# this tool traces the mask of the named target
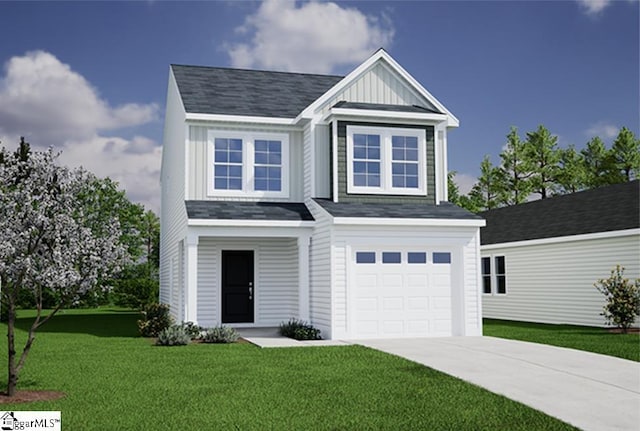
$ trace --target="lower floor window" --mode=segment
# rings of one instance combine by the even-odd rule
[[[507,293],[506,276],[506,265],[505,256],[495,256],[493,257],[483,257],[481,263],[483,290],[483,294],[499,294],[503,295]]]

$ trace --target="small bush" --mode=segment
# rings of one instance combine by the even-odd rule
[[[207,329],[202,335],[201,340],[205,343],[232,343],[238,340],[239,335],[235,329],[227,326],[223,325]]]
[[[166,346],[173,346],[186,345],[191,342],[191,337],[183,325],[173,325],[159,332],[157,340],[155,345]]]
[[[606,302],[601,313],[605,318],[608,324],[614,325],[621,329],[623,333],[627,333],[628,328],[632,326],[637,315],[640,314],[640,279],[636,279],[634,283],[623,277],[624,268],[618,265],[611,272],[611,276],[607,279],[603,279],[596,282],[594,286],[605,296]]]
[[[288,322],[280,324],[279,330],[281,335],[298,340],[321,340],[321,331],[310,324],[304,321],[293,318],[288,321]]]
[[[145,337],[157,337],[161,331],[168,328],[172,324],[173,320],[169,313],[169,305],[154,303],[147,306],[143,312],[144,318],[137,321],[141,335]]]
[[[181,326],[183,327],[192,340],[197,339],[199,339],[204,328],[201,327],[192,322],[188,321],[189,322],[183,322]]]

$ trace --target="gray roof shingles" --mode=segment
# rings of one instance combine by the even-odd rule
[[[187,213],[189,219],[208,219],[231,220],[265,220],[288,221],[313,221],[314,219],[304,203],[280,202],[242,202],[220,201],[186,200],[185,202]]]
[[[171,65],[182,101],[187,113],[253,116],[283,118],[294,118],[313,102],[321,96],[342,79],[342,76],[308,74],[225,68],[197,66]]]
[[[366,103],[354,102],[340,101],[333,106],[334,108],[369,110],[374,110],[394,112],[423,113],[430,113],[443,114],[436,110],[416,105],[396,105],[382,104]]]
[[[478,214],[486,219],[486,226],[481,229],[481,244],[486,245],[528,240],[631,229],[640,227],[640,179],[630,182],[608,186],[497,209],[487,211]]]
[[[475,219],[480,220],[480,217],[457,206],[447,202],[444,202],[439,205],[427,204],[414,204],[416,203],[405,204],[391,203],[393,204],[340,202],[336,203],[330,200],[317,198],[313,200],[334,217],[392,218],[442,219]]]

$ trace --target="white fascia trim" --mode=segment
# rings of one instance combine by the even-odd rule
[[[502,243],[485,245],[481,245],[481,251],[505,248],[554,244],[578,241],[589,240],[613,238],[636,235],[640,235],[640,228],[632,229],[595,233],[565,236],[549,238],[529,240]]]
[[[213,114],[186,113],[186,121],[210,121],[230,123],[240,123],[263,124],[281,125],[288,126],[293,126],[298,123],[297,119],[268,117],[248,116]]]
[[[486,221],[475,219],[470,220],[464,219],[428,219],[406,218],[380,218],[358,217],[334,217],[332,222],[336,225],[356,225],[379,226],[417,226],[458,227],[482,227],[486,225]]]
[[[314,221],[282,220],[251,220],[209,219],[188,219],[188,226],[224,227],[293,227],[312,228],[316,225]]]
[[[345,108],[331,108],[329,112],[322,118],[321,122],[328,122],[331,116],[335,116],[354,117],[360,119],[367,118],[370,122],[371,118],[409,120],[431,121],[438,122],[442,122],[447,120],[447,115],[443,114],[429,113],[403,112],[378,110],[365,110]]]

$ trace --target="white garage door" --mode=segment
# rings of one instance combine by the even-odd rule
[[[351,267],[352,293],[353,335],[357,338],[372,338],[448,336],[452,335],[451,286],[451,253],[440,251],[399,251],[391,249],[379,250],[361,249],[354,250]]]

